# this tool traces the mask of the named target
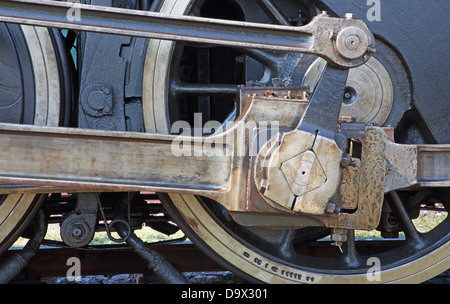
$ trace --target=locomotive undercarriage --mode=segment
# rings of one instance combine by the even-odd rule
[[[200,45],[189,45],[194,39],[178,31],[165,38],[185,41],[189,43],[142,39],[109,35],[120,33],[119,23],[94,30],[103,33],[82,33],[78,59],[87,62],[103,62],[95,68],[81,63],[79,73],[78,128],[54,128],[26,125],[0,124],[2,152],[1,191],[7,200],[20,192],[32,198],[38,193],[78,193],[76,207],[65,216],[61,227],[67,244],[75,247],[88,245],[96,228],[99,211],[103,211],[102,198],[126,191],[128,209],[138,205],[139,191],[154,191],[160,193],[160,199],[178,225],[195,241],[215,256],[225,260],[227,266],[257,280],[272,282],[361,282],[366,278],[365,259],[355,251],[354,230],[380,230],[384,236],[394,237],[402,230],[405,234],[405,245],[382,255],[383,281],[422,280],[448,268],[448,218],[427,234],[418,233],[411,221],[420,207],[437,201],[437,211],[446,212],[448,201],[450,147],[446,144],[426,144],[429,130],[422,131],[418,142],[394,143],[397,139],[407,137],[401,116],[408,108],[395,91],[399,82],[382,64],[384,58],[376,57],[374,37],[363,24],[351,15],[339,20],[320,12],[314,20],[319,25],[303,27],[316,13],[314,9],[290,19],[271,1],[258,1],[257,5],[271,21],[294,24],[314,37],[313,48],[304,36],[294,46],[281,43],[292,38],[288,27],[259,27],[267,31],[284,31],[280,42],[263,43],[256,34],[252,45],[237,37],[228,51],[236,64],[230,72],[234,82],[243,83],[242,75],[263,75],[258,81],[242,86],[226,84],[204,84],[214,79],[204,65],[215,65],[214,56],[225,52],[208,44],[231,44],[214,36],[214,31],[205,32]],[[326,261],[295,255],[294,244],[330,234],[330,243],[343,253],[340,258]],[[212,14],[207,1],[163,2],[160,11],[168,13]],[[111,48],[120,49],[120,57],[115,59],[121,73],[104,74],[105,64],[114,62],[113,52],[104,54],[98,41],[105,33],[112,38],[109,44]],[[86,31],[81,25],[29,19],[3,20]],[[379,89],[363,98],[357,78],[370,77],[369,85]],[[180,135],[168,135],[168,126],[183,118],[187,118]],[[149,24],[141,32],[127,33],[138,36],[160,38]],[[110,218],[127,227],[126,238],[143,220],[133,225],[124,218]],[[201,19],[172,18],[174,27],[179,22],[202,27]],[[368,100],[379,102],[377,110],[366,114],[364,104]],[[234,23],[218,23],[213,30],[233,31]],[[198,130],[213,118],[220,120],[206,131],[214,134],[203,137],[206,129]],[[248,19],[257,18],[245,13],[247,4],[232,0],[234,8],[238,4]],[[182,104],[183,100],[191,102],[194,96],[196,105],[188,110]],[[161,228],[169,234],[177,229],[167,223]],[[144,73],[142,83],[138,85],[137,76],[129,71]],[[388,48],[381,41],[381,50],[391,59]],[[334,31],[323,33],[321,27],[334,27]],[[204,114],[197,122],[193,110]],[[168,65],[158,72],[155,63]],[[147,46],[147,56],[136,56]],[[329,62],[321,61],[312,55],[319,55]],[[199,71],[186,73],[192,66]],[[124,75],[131,77],[123,86]],[[82,230],[83,242],[76,234]],[[107,9],[103,12],[126,13]],[[87,5],[81,13],[90,13]],[[9,244],[12,238],[5,238],[4,244]],[[192,73],[197,82],[191,85]],[[212,110],[223,110],[219,116]],[[71,7],[61,4],[56,9]]]

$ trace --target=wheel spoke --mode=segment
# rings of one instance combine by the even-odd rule
[[[356,250],[355,233],[354,229],[349,229],[347,235],[347,241],[345,244],[345,262],[350,266],[355,267],[359,265],[359,256]]]
[[[404,229],[405,236],[408,242],[410,242],[416,245],[416,246],[420,246],[423,242],[418,231],[416,229],[405,208],[400,198],[396,192],[397,191],[391,191],[390,193],[393,200]]]
[[[277,56],[272,52],[264,50],[254,49],[247,49],[239,48],[238,50],[244,54],[254,59],[263,65],[269,68],[276,68],[278,65],[278,61],[280,56]]]
[[[257,2],[266,14],[271,20],[273,23],[283,25],[289,26],[293,25],[291,23],[278,7],[272,0],[257,0]]]
[[[286,79],[291,77],[293,72],[303,54],[288,53],[280,52],[274,52],[262,50],[250,49],[239,49],[239,51],[248,56],[254,59],[260,63],[264,68],[264,75],[260,81],[262,83],[269,83],[273,78],[277,78]]]
[[[288,230],[284,231],[284,232],[280,238],[279,243],[279,247],[280,253],[281,253],[286,256],[292,255],[292,254],[294,250],[293,245],[294,247],[294,240],[296,233],[296,231],[292,229],[293,230]]]
[[[197,79],[198,83],[211,83],[211,72],[209,68],[211,62],[210,57],[211,54],[210,49],[197,49],[197,74],[198,72]],[[211,115],[211,96],[198,96],[198,111],[202,113],[206,121],[210,121]]]
[[[235,96],[237,93],[237,85],[227,84],[197,84],[178,82],[172,82],[171,85],[170,90],[173,94],[177,95],[184,94],[197,95],[201,95],[206,96],[204,95],[214,96],[218,95]]]

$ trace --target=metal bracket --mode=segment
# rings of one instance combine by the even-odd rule
[[[89,244],[93,238],[97,222],[97,215],[99,198],[97,193],[77,193],[77,205],[74,211],[63,217],[60,229],[60,234],[63,241],[68,245],[76,248],[85,246]]]

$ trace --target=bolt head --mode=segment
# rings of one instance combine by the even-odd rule
[[[103,109],[103,108],[105,104],[105,93],[99,90],[98,91],[94,91],[89,94],[88,99],[88,105],[93,109],[98,111]]]
[[[360,45],[360,41],[359,37],[355,35],[348,36],[345,42],[345,46],[346,44],[347,49],[352,50],[353,50],[357,49]]]
[[[101,88],[101,90],[104,94],[109,95],[111,94],[111,88],[110,88],[106,86],[105,86]]]
[[[336,204],[332,203],[328,203],[326,208],[326,212],[329,213],[334,213],[336,209]]]
[[[267,179],[263,179],[261,182],[260,189],[259,189],[262,194],[264,195],[267,190],[268,186],[268,181]]]
[[[346,242],[347,240],[347,235],[345,234],[346,235],[338,234],[332,234],[331,236],[331,240],[337,242]]]
[[[113,88],[109,86],[100,84],[93,84],[84,89],[80,97],[80,102],[82,106],[85,113],[93,117],[100,117],[112,114],[112,108]]]
[[[82,240],[85,236],[86,232],[83,226],[84,225],[78,224],[74,224],[72,228],[72,238],[76,240]]]
[[[340,31],[336,39],[336,46],[337,50],[342,57],[349,59],[355,59],[360,57],[364,55],[368,48],[368,38],[366,34],[363,30],[359,28],[354,26],[350,26]]]
[[[346,13],[345,15],[345,19],[348,20],[356,20],[356,14],[352,13]]]

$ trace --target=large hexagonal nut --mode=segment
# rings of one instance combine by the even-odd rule
[[[313,151],[308,150],[282,163],[281,169],[290,187],[293,194],[297,196],[300,196],[319,187],[325,183],[327,179],[326,175],[317,157]]]

